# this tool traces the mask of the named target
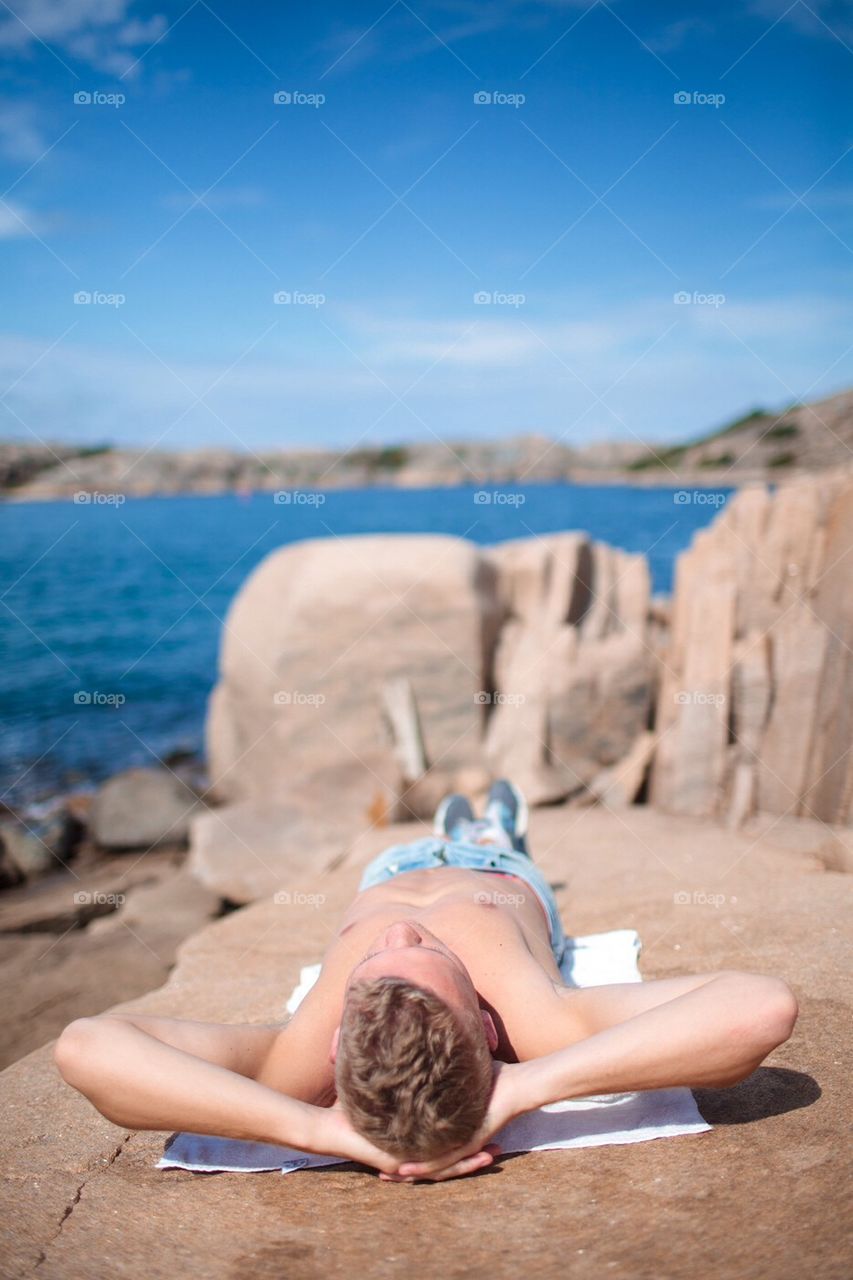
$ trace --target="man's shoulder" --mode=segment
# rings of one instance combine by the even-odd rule
[[[289,1096],[318,1105],[330,1105],[334,1100],[334,1070],[330,1055],[333,1035],[340,1021],[343,1003],[343,989],[321,971],[320,976],[289,1020],[280,1029],[267,1057],[261,1082]]]

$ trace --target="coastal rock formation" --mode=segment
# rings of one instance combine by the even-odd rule
[[[331,804],[313,814],[292,806],[255,800],[225,805],[198,815],[192,823],[191,846],[187,867],[199,882],[228,902],[244,904],[272,893],[284,882],[306,877],[299,887],[307,892],[307,882],[337,863],[358,832],[350,815],[337,813]],[[366,818],[361,825],[370,826]]]
[[[261,493],[382,486],[408,488],[530,484],[557,481],[599,483],[617,480],[656,485],[682,481],[704,486],[775,480],[846,465],[853,447],[853,391],[849,390],[810,405],[788,405],[777,412],[761,408],[680,443],[619,440],[572,447],[559,438],[528,434],[494,440],[432,440],[334,451],[312,447],[253,452],[214,447],[178,450],[32,442],[0,441],[0,497],[28,501],[86,494],[139,496],[184,494]]]
[[[211,698],[207,734],[211,781],[216,796],[227,801],[260,800],[318,813],[332,811],[342,818],[366,822],[375,806],[394,803],[397,777],[390,741],[382,722],[383,690],[390,679],[408,677],[417,703],[429,757],[445,769],[470,765],[479,757],[477,694],[484,687],[484,668],[498,617],[493,569],[472,544],[456,538],[435,536],[367,537],[307,541],[275,551],[249,578],[229,610],[223,638],[219,682]]]
[[[633,809],[628,817],[593,808],[575,813],[568,833],[564,809],[537,809],[531,816],[531,841],[573,934],[635,926],[646,944],[640,965],[646,979],[747,967],[788,978],[801,1002],[801,1019],[794,1038],[734,1089],[700,1089],[696,1100],[713,1129],[705,1134],[633,1145],[545,1152],[501,1159],[495,1172],[432,1186],[393,1186],[357,1165],[304,1173],[199,1175],[155,1168],[168,1135],[113,1127],[59,1078],[47,1046],[0,1073],[4,1131],[0,1204],[4,1226],[3,1276],[51,1280],[92,1280],[117,1273],[125,1280],[191,1276],[197,1280],[362,1275],[388,1280],[461,1274],[505,1280],[524,1275],[639,1280],[737,1276],[741,1280],[847,1276],[850,1257],[837,1195],[845,1174],[846,1059],[838,1050],[850,1020],[850,995],[837,981],[848,964],[846,876],[816,868],[808,855],[776,848],[772,838],[727,831],[717,824]],[[355,862],[313,885],[325,901],[267,899],[215,922],[185,944],[167,985],[123,1007],[138,1013],[211,1021],[278,1023],[302,966],[322,959],[331,925],[359,880]],[[375,835],[368,857],[384,838],[407,838],[409,824]],[[515,1224],[506,1239],[496,1242],[495,1222]],[[150,954],[121,929],[142,965]]]
[[[224,808],[195,822],[192,866],[209,887],[232,901],[247,902],[267,891],[316,847],[306,833],[321,823],[324,843],[393,820],[424,818],[447,790],[484,791],[489,775],[513,777],[536,805],[572,800],[618,808],[642,798],[670,812],[722,818],[736,828],[758,810],[849,823],[853,793],[853,666],[853,618],[845,559],[853,543],[853,481],[836,474],[789,484],[774,494],[759,488],[744,489],[679,559],[670,614],[651,602],[647,560],[568,532],[481,549],[459,539],[424,536],[353,537],[295,544],[272,554],[249,579],[232,606],[224,632],[220,679],[210,703],[208,745],[213,787]]]
[[[144,849],[164,845],[179,845],[185,843],[188,835],[190,818],[199,805],[199,800],[192,790],[169,770],[153,768],[135,768],[113,776],[96,793],[90,811],[90,832],[96,844],[102,848],[116,850]]]
[[[653,766],[651,800],[676,814],[725,815],[737,826],[755,810],[849,823],[853,801],[853,598],[849,554],[853,548],[853,479],[835,475],[795,482],[772,494],[764,489],[747,489],[736,495],[713,524],[698,534],[677,565],[671,635],[657,712],[660,739]]]
[[[645,559],[590,540],[585,534],[568,533],[501,544],[489,553],[497,568],[505,615],[494,658],[490,714],[487,732],[487,753],[494,772],[515,778],[536,804],[563,799],[581,790],[602,768],[620,761],[647,726],[656,688],[656,662],[648,636],[650,595],[649,574]]]
[[[325,841],[395,820],[426,818],[448,790],[484,793],[491,775],[508,774],[524,785],[533,803],[552,802],[577,793],[603,769],[623,759],[646,729],[656,683],[655,659],[648,641],[649,583],[646,562],[574,533],[480,549],[460,539],[428,536],[353,537],[304,542],[275,551],[252,575],[233,603],[224,630],[219,682],[211,698],[207,737],[212,788],[225,808],[199,817],[193,825],[191,865],[204,882],[230,901],[247,902],[270,889],[297,864],[317,865],[309,830],[322,825]]]

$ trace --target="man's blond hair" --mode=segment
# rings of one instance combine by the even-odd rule
[[[468,1143],[485,1119],[493,1080],[491,1054],[482,1028],[475,1025],[475,1014],[465,1018],[430,990],[396,977],[384,977],[352,985],[345,1005],[336,1061],[336,1089],[354,1128],[380,1148],[403,1159],[427,1160]]]

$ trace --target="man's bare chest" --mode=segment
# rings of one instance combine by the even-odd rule
[[[342,919],[335,939],[356,952],[363,940],[369,941],[396,920],[413,919],[421,922],[459,955],[471,973],[502,964],[501,956],[522,949],[536,960],[547,965],[559,977],[551,952],[549,923],[543,906],[532,887],[518,877],[461,868],[442,868],[404,873],[357,895]]]

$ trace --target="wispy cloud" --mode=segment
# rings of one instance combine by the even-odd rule
[[[94,68],[116,76],[124,75],[137,60],[140,52],[160,38],[168,24],[164,15],[154,15],[144,20],[129,16],[130,0],[38,0],[16,0],[13,6],[4,6],[0,18],[0,49],[9,54],[28,54],[40,43]]]
[[[74,332],[56,345],[8,335],[0,340],[0,394],[13,383],[0,424],[5,435],[92,441],[105,438],[158,447],[217,444],[235,448],[322,443],[345,445],[362,435],[375,441],[497,435],[533,429],[573,440],[684,437],[758,403],[773,405],[798,397],[844,350],[853,306],[814,297],[728,300],[722,305],[675,305],[671,297],[640,300],[589,316],[566,319],[533,315],[479,318],[472,314],[426,320],[397,311],[331,309],[309,343],[299,318],[284,320],[242,360],[239,351],[223,352],[220,362],[179,359],[152,338],[123,354],[95,340],[98,325],[120,323],[116,316],[80,310]],[[853,380],[853,363],[849,356],[810,395],[828,394]]]
[[[14,163],[29,164],[38,159],[46,150],[49,144],[39,121],[38,111],[33,102],[5,99],[0,101],[0,155]]]
[[[665,26],[656,34],[644,36],[645,42],[649,48],[658,53],[670,53],[680,48],[692,38],[706,35],[714,29],[706,19],[694,15],[690,15],[670,23]]]
[[[41,233],[47,229],[44,218],[34,211],[16,202],[0,200],[0,240],[22,238]]]
[[[337,24],[317,48],[318,58],[326,63],[325,73],[349,73],[380,57],[385,61],[404,63],[423,56],[434,56],[443,50],[450,56],[460,56],[476,76],[478,68],[469,63],[472,41],[510,29],[534,31],[574,20],[577,14],[594,6],[596,0],[495,0],[487,5],[475,0],[441,0],[410,6],[399,0],[392,0],[384,10],[379,9],[375,17],[360,26],[353,23]]]
[[[751,12],[770,21],[783,21],[810,35],[822,38],[835,38],[847,42],[853,40],[853,6],[849,0],[808,0],[808,4],[800,0],[796,0],[792,5],[791,0],[752,0],[750,7]]]

